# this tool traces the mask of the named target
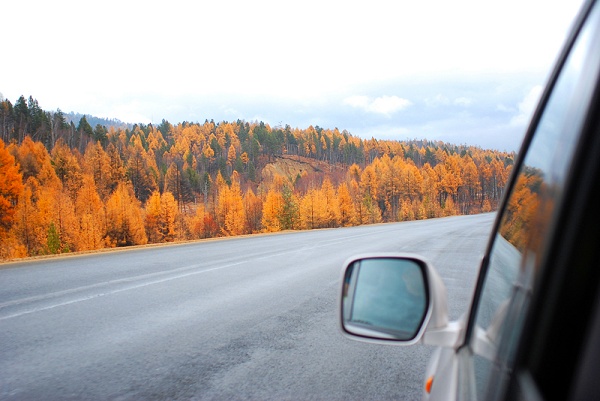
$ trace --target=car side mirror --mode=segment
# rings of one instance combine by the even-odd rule
[[[426,330],[434,331],[448,327],[445,288],[435,269],[418,256],[403,254],[361,256],[349,259],[346,263],[343,274],[342,289],[340,304],[340,318],[342,331],[351,338],[373,342],[382,342],[409,345],[421,341]],[[434,343],[439,342],[433,338]]]

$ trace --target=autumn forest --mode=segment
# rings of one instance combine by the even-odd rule
[[[345,131],[310,126],[304,129],[269,125],[262,122],[184,122],[172,124],[164,120],[159,125],[107,126],[99,124],[92,127],[84,116],[77,122],[69,122],[61,111],[45,112],[35,99],[20,97],[14,104],[0,98],[0,260],[116,247],[288,230],[329,228],[486,212],[496,209],[513,163],[514,154],[468,146],[423,140],[397,141],[359,138]]]

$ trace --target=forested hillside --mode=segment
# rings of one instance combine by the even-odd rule
[[[68,123],[60,110],[49,112],[42,110],[35,99],[21,97],[14,105],[8,100],[0,101],[0,259],[153,243],[284,230],[322,228],[429,218],[458,214],[469,214],[495,210],[512,166],[514,155],[465,145],[459,146],[425,140],[395,141],[359,138],[339,129],[275,127],[259,122],[238,121],[171,124],[164,119],[160,125],[109,126],[97,125],[93,128],[84,116],[78,123]]]

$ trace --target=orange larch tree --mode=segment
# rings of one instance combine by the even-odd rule
[[[18,200],[23,190],[22,176],[16,163],[15,159],[6,148],[4,142],[0,139],[0,230],[7,231],[12,226]],[[1,236],[2,231],[0,231]]]
[[[18,244],[23,247],[23,256],[30,256],[45,253],[43,251],[45,243],[45,233],[41,233],[41,225],[39,221],[39,214],[34,199],[32,185],[25,185],[24,189],[18,203],[18,208],[16,212],[14,224],[10,232],[3,232],[9,236],[4,238],[0,241],[3,245],[1,251],[4,257],[9,257],[12,252],[10,249],[5,249],[4,244],[7,244],[6,248],[12,247]],[[13,241],[7,240],[11,237],[11,233]],[[6,243],[10,241],[10,246]]]
[[[177,223],[182,222],[181,226],[186,226],[180,219],[177,203],[172,193],[167,191],[161,195],[158,191],[154,191],[146,203],[144,221],[147,236],[150,243],[172,242],[177,238],[185,238],[185,231]],[[187,227],[188,231],[196,230],[193,226],[197,223],[188,219],[188,227],[191,223],[191,228]],[[201,218],[204,217],[202,212]]]
[[[165,191],[160,198],[160,217],[159,222],[162,235],[162,242],[171,242],[178,238],[183,238],[184,233],[180,231],[178,236],[177,224],[179,216],[178,206],[176,200],[171,192]]]
[[[79,222],[75,212],[75,206],[70,194],[62,190],[57,190],[57,188],[42,188],[40,192],[40,198],[38,201],[38,207],[40,210],[40,220],[44,222],[43,226],[46,231],[46,253],[54,254],[71,252],[77,250],[77,246],[79,231]]]
[[[244,195],[243,199],[246,219],[246,232],[251,233],[255,233],[260,232],[262,226],[261,224],[263,203],[259,196],[255,195],[255,194],[250,187]]]
[[[300,222],[301,229],[312,229],[321,227],[324,213],[322,206],[320,190],[312,188],[310,188],[301,199],[299,204]]]
[[[51,152],[52,158],[52,164],[57,175],[64,187],[64,189],[69,195],[73,203],[75,201],[77,192],[82,184],[82,173],[79,161],[68,146],[60,139],[55,145]]]
[[[459,198],[461,211],[461,214],[469,214],[473,212],[476,205],[480,205],[480,199],[481,195],[480,188],[481,188],[478,169],[472,158],[467,155],[467,156],[462,159],[463,164],[462,168],[463,186],[461,189]]]
[[[339,213],[339,209],[338,200],[335,190],[329,178],[327,176],[323,181],[321,189],[324,214],[324,220],[323,222],[326,228],[327,227],[333,228],[338,226]]]
[[[145,208],[145,214],[144,218],[146,235],[149,243],[159,243],[164,239],[160,228],[161,206],[161,197],[159,191],[154,191],[147,200]]]
[[[104,206],[98,193],[93,175],[86,174],[83,178],[83,184],[78,192],[75,207],[76,215],[79,221],[79,234],[77,237],[75,245],[77,250],[94,250],[104,247],[103,238],[106,230]]]
[[[263,208],[262,223],[265,231],[270,232],[281,231],[281,226],[279,217],[281,213],[283,206],[283,198],[281,192],[272,189],[267,192],[266,198],[263,204]]]
[[[157,176],[156,172],[151,170],[148,156],[138,137],[134,136],[132,139],[133,144],[128,148],[126,172],[133,189],[136,198],[141,202],[145,202],[154,190],[158,189],[157,180]]]
[[[90,142],[87,147],[83,157],[82,169],[84,173],[92,176],[101,199],[107,199],[116,186],[116,184],[112,178],[111,167],[111,160],[109,156],[102,146],[100,142]],[[120,160],[114,162],[118,165],[120,165]]]
[[[7,259],[17,257],[22,257],[26,251],[18,239],[11,233],[11,229],[15,221],[18,203],[19,199],[23,200],[23,193],[24,187],[22,181],[22,176],[16,163],[15,159],[6,148],[4,143],[0,138],[0,259]]]
[[[344,182],[338,186],[337,192],[337,196],[339,208],[339,224],[344,227],[356,225],[356,214],[353,201],[348,188],[347,184]]]
[[[231,188],[226,185],[219,191],[218,209],[219,220],[222,225],[221,229],[225,235],[239,235],[244,233],[245,225],[245,212],[243,198],[236,173],[232,180]]]
[[[194,214],[187,216],[186,222],[191,239],[197,239],[206,238],[205,227],[204,228],[205,216],[205,211],[204,204],[200,203],[196,207]]]
[[[425,218],[434,218],[440,216],[439,189],[439,175],[427,161],[421,170],[423,181],[422,179],[421,191],[423,198],[423,205],[425,212]]]
[[[111,247],[146,244],[147,240],[139,201],[135,198],[132,186],[121,183],[113,193],[106,204],[107,226],[105,238],[106,244]]]

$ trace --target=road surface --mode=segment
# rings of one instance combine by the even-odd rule
[[[437,267],[448,288],[450,316],[457,319],[470,301],[478,267],[495,215],[487,214],[391,224],[228,239],[43,260],[0,266],[0,400],[62,399],[161,400],[238,400],[310,400],[419,399],[425,366],[432,348],[423,346],[399,347],[364,344],[343,338],[337,325],[337,304],[343,261],[359,252],[408,252],[422,254]]]

